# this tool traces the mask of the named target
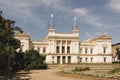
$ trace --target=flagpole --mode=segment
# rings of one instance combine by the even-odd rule
[[[53,27],[53,14],[51,14],[51,27]]]
[[[74,16],[74,28],[76,25],[76,16]]]

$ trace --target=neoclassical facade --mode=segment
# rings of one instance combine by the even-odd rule
[[[112,63],[112,59],[111,44],[112,37],[107,35],[107,34],[102,35],[95,38],[86,40],[87,41],[80,42],[79,34],[79,30],[75,25],[73,28],[71,32],[72,33],[60,33],[56,32],[55,28],[51,26],[49,26],[48,30],[48,34],[43,40],[39,41],[30,41],[30,34],[28,33],[15,33],[15,38],[19,39],[21,42],[21,47],[23,51],[30,50],[32,48],[39,51],[40,54],[46,55],[46,63],[53,64],[62,64],[79,63]]]

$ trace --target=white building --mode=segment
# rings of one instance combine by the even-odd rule
[[[15,33],[15,38],[19,39],[21,42],[21,47],[23,51],[30,50],[28,49],[34,48],[34,49],[39,51],[40,54],[46,55],[46,62],[50,64],[59,64],[76,63],[112,63],[112,57],[111,46],[111,42],[112,38],[106,34],[100,36],[96,38],[87,40],[83,42],[80,42],[79,39],[79,28],[78,30],[77,26],[74,26],[71,33],[57,33],[54,27],[50,26],[49,25],[48,31],[48,35],[41,41],[30,41],[30,34],[22,33],[24,34],[19,33]]]

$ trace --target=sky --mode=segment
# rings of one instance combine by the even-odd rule
[[[10,19],[16,21],[15,26],[19,26],[24,32],[29,33],[30,33],[31,39],[32,40],[41,40],[48,35],[48,26],[50,23],[51,18],[51,14],[53,14],[53,23],[57,32],[61,32],[70,33],[74,24],[74,16],[76,16],[76,25],[79,26],[79,30],[80,30],[79,34],[80,38],[80,42],[81,42],[90,38],[94,38],[98,36],[102,35],[106,33],[111,36],[112,36],[112,42],[113,44],[118,43],[120,42],[120,0],[0,0],[0,9],[3,11],[4,15],[3,15],[6,19]]]

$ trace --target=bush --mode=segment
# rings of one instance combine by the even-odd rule
[[[90,68],[88,67],[77,67],[72,71],[83,71],[90,70]]]
[[[120,72],[120,67],[113,69],[107,73],[112,74],[119,72]]]
[[[45,62],[45,58],[46,56],[39,54],[39,52],[35,50],[32,49],[32,50],[26,52],[25,54],[25,58],[26,64],[25,68],[30,70],[31,69],[47,69],[48,66]]]

